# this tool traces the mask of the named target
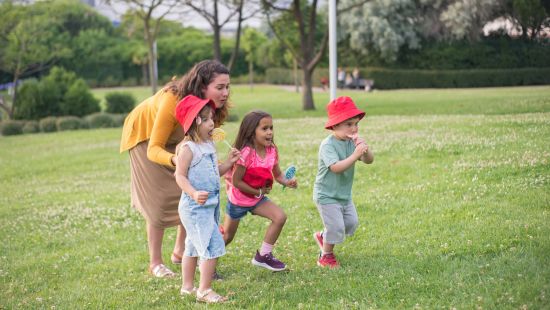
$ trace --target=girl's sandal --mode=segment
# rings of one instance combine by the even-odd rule
[[[180,295],[185,296],[187,296],[196,295],[197,289],[198,288],[194,287],[190,290],[188,290],[182,287],[180,291]]]
[[[198,302],[213,303],[221,303],[225,302],[229,299],[228,298],[220,295],[215,292],[210,288],[203,292],[199,292],[201,291],[197,290],[196,295],[196,299]]]
[[[176,274],[169,269],[163,264],[158,264],[153,267],[149,267],[149,272],[154,276],[160,278],[171,278],[176,276]]]
[[[175,253],[172,253],[171,257],[171,261],[173,264],[180,265],[182,262],[182,256],[181,256],[174,252]]]

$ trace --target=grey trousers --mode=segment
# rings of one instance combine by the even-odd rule
[[[324,205],[316,203],[317,208],[321,216],[324,226],[323,237],[325,242],[329,244],[338,244],[343,242],[346,236],[350,236],[354,234],[358,225],[358,218],[355,206],[351,200],[347,205],[337,204],[326,204]]]

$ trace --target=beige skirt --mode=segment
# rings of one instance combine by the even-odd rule
[[[129,150],[131,170],[131,201],[132,207],[138,210],[146,220],[150,224],[158,228],[166,228],[175,226],[181,224],[178,212],[178,206],[182,191],[177,184],[174,174],[174,169],[151,161],[147,157],[148,140],[140,143]],[[176,144],[166,146],[166,150],[170,152],[174,151]]]

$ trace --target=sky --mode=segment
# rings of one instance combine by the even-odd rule
[[[183,26],[192,26],[199,29],[210,31],[211,28],[207,21],[195,12],[189,12],[189,8],[187,12],[181,12],[168,15],[166,19],[180,21],[182,21]],[[113,21],[119,21],[122,14],[127,10],[128,6],[125,4],[118,2],[112,5],[108,5],[105,1],[99,0],[95,0],[95,7],[99,13],[107,17]],[[257,28],[262,24],[262,17],[258,17],[247,20],[242,24]],[[218,6],[220,19],[221,20],[227,16],[230,12],[222,5]],[[237,27],[235,21],[224,26],[225,30],[234,29]]]

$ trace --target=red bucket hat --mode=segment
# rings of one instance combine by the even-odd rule
[[[175,114],[176,118],[183,128],[186,134],[195,120],[197,116],[201,110],[206,104],[210,104],[213,110],[215,110],[215,105],[213,101],[209,99],[204,99],[197,97],[193,95],[188,95],[181,100],[177,105],[175,110]]]
[[[351,118],[358,117],[361,119],[365,116],[365,112],[358,109],[351,98],[346,96],[342,96],[335,99],[330,102],[326,107],[328,115],[328,119],[325,125],[325,129],[330,129],[334,126],[346,120]]]

